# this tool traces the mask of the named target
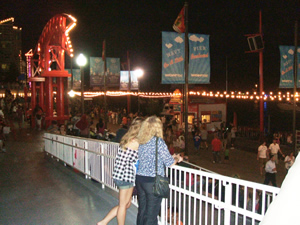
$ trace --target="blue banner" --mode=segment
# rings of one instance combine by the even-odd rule
[[[294,88],[294,54],[295,46],[279,46],[280,52],[280,81],[279,88]],[[297,67],[298,69],[297,74],[297,86],[299,89],[300,85],[300,50],[298,46],[298,51],[297,55],[298,59]]]
[[[189,72],[188,83],[191,84],[209,84],[210,82],[210,60],[209,39],[209,35],[195,34],[189,34]]]
[[[184,74],[184,34],[179,34],[175,32],[162,32],[162,84],[181,84],[185,83]]]
[[[71,69],[66,69],[70,75],[71,74],[72,74],[73,78],[73,90],[81,90],[81,76],[80,69],[72,69],[72,73],[71,73]],[[70,91],[72,87],[71,86],[71,77],[68,77],[68,88]]]
[[[118,58],[108,58],[107,56],[106,60],[107,66],[107,81],[106,83],[108,87],[119,87],[120,83],[120,59]]]
[[[120,90],[127,91],[129,90],[129,80],[128,71],[121,71],[120,74]],[[131,86],[130,89],[133,90],[138,90],[139,88],[138,76],[137,75],[135,72],[136,71],[130,71],[131,82]]]
[[[185,55],[184,50],[185,46],[184,39],[184,34],[179,34],[175,32],[162,32],[162,84],[185,84],[184,67],[184,59]],[[209,35],[195,34],[189,34],[189,70],[188,83],[193,84],[210,84],[210,58],[209,39]]]
[[[104,62],[101,57],[90,57],[90,85],[91,87],[100,86],[104,86]],[[108,87],[118,87],[120,82],[120,59],[118,58],[111,58],[107,57],[106,59],[107,73],[107,78],[106,83]]]
[[[91,87],[96,86],[104,86],[104,62],[101,57],[90,57],[90,85]]]

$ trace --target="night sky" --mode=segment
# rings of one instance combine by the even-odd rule
[[[126,61],[127,51],[129,51],[132,69],[139,67],[144,68],[145,74],[141,82],[141,90],[170,90],[170,85],[159,85],[161,81],[161,31],[173,31],[172,26],[177,16],[184,4],[184,0],[163,0],[141,1],[116,0],[100,1],[82,1],[22,0],[4,1],[0,2],[0,20],[11,17],[15,17],[15,25],[23,28],[23,54],[35,47],[45,25],[55,15],[61,13],[67,13],[77,18],[77,25],[70,33],[75,55],[83,53],[87,56],[101,57],[102,47],[102,41],[106,38],[107,52],[107,57],[115,57],[120,58],[122,63]],[[295,22],[299,14],[299,0],[270,0],[266,1],[250,0],[229,0],[225,1],[209,0],[189,0],[189,33],[210,34],[211,72],[211,85],[194,85],[190,88],[203,88],[207,90],[225,90],[226,70],[226,56],[228,61],[228,90],[233,91],[238,90],[251,91],[259,79],[258,74],[259,59],[257,53],[246,54],[248,45],[245,34],[259,33],[259,10],[262,10],[263,31],[265,44],[264,57],[264,90],[269,91],[278,90],[280,61],[279,56],[279,45],[294,45],[294,30]]]

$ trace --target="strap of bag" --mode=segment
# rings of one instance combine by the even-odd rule
[[[156,163],[155,172],[155,176],[157,176],[157,172],[158,160],[158,148],[157,150],[158,137],[156,137]]]

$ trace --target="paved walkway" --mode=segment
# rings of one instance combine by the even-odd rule
[[[43,150],[44,144],[42,137],[42,133],[35,130],[27,129],[16,129],[15,133],[11,133],[6,144],[6,153],[0,153],[0,224],[50,224],[59,224],[63,225],[70,224],[75,225],[94,224],[104,217],[112,207],[118,203],[116,194],[108,189],[103,191],[99,183],[90,180],[86,180],[83,175],[75,172],[70,167],[66,167],[61,163],[46,155]],[[133,205],[128,212],[127,217],[126,224],[135,224],[137,210]],[[116,225],[117,222],[115,218],[109,225]]]

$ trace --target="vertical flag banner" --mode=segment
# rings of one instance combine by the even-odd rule
[[[185,8],[183,7],[179,14],[174,23],[173,28],[176,32],[181,33],[185,32],[184,14],[184,10]]]
[[[81,76],[80,69],[72,69],[73,77],[73,90],[80,90],[81,88]],[[68,77],[68,89],[71,90],[71,77]],[[71,73],[71,69],[65,69],[67,70],[70,75]]]
[[[104,62],[101,57],[90,57],[90,85],[91,87],[98,86],[104,86]]]
[[[138,90],[139,88],[138,77],[136,72],[135,71],[131,71],[130,73],[131,77],[131,90]]]
[[[197,34],[189,34],[189,76],[188,78],[189,84],[209,84],[210,82],[210,60],[209,39],[209,35]]]
[[[180,34],[173,32],[162,32],[162,84],[183,84],[185,83],[184,74],[184,34]]]
[[[124,91],[128,91],[129,87],[129,80],[128,71],[121,71],[120,74],[120,90]],[[139,88],[138,77],[135,71],[130,71],[131,79],[131,90],[138,90]]]
[[[128,71],[121,71],[120,74],[120,90],[125,91],[127,91],[129,87],[129,80]]]
[[[294,88],[294,54],[295,46],[279,46],[280,52],[280,81],[279,88]],[[297,80],[297,86],[299,89],[300,85],[300,50],[298,47],[298,61],[297,65],[298,71],[297,70],[298,75]]]
[[[119,87],[120,83],[120,59],[118,58],[108,58],[107,56],[106,60],[107,66],[107,86],[110,87]]]

